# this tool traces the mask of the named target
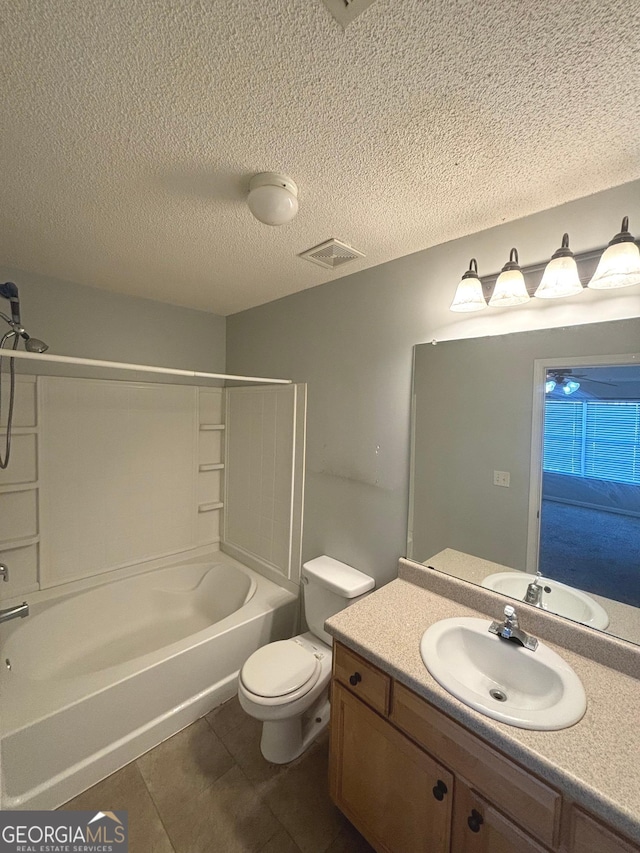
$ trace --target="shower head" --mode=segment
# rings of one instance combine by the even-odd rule
[[[10,301],[12,322],[18,326],[21,326],[19,295],[17,286],[11,282],[0,284],[0,295]]]
[[[29,336],[26,332],[22,332],[22,336],[25,341],[25,349],[29,352],[42,354],[49,348],[47,344],[40,340]]]

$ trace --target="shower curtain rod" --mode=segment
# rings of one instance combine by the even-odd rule
[[[0,357],[28,359],[67,364],[154,373],[202,379],[217,379],[269,384],[292,384],[292,380],[245,376],[219,373],[212,373],[129,363],[47,354],[34,353],[18,350],[4,350],[0,351]]]

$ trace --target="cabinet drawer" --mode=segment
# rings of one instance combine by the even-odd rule
[[[457,775],[461,777],[503,812],[513,818],[534,837],[551,847],[556,845],[559,829],[561,802],[560,794],[452,720],[396,681],[394,687],[391,720],[437,759],[444,762]]]
[[[570,849],[571,853],[639,853],[640,847],[622,839],[616,834],[579,809],[574,807],[571,813],[571,836]]]
[[[358,655],[337,642],[335,646],[334,661],[334,677],[338,680],[349,690],[381,714],[388,715],[389,710],[391,678],[366,661]]]
[[[457,779],[456,783],[453,826],[453,833],[451,850],[457,853],[531,853],[547,853],[547,849],[540,845],[464,784]]]

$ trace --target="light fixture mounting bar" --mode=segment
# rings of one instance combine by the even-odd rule
[[[604,248],[575,254],[575,258],[581,283],[586,287],[595,271]],[[521,267],[528,294],[533,296],[540,282],[541,277],[549,261],[545,261],[527,266]],[[487,276],[480,276],[484,295],[488,302],[492,294],[500,271]]]

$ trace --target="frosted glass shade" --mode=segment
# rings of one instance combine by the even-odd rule
[[[519,269],[512,269],[501,272],[496,282],[493,293],[488,304],[492,307],[508,307],[526,303],[530,298],[526,288],[524,277],[522,273]]]
[[[250,211],[260,222],[272,226],[280,226],[292,220],[298,212],[297,186],[289,176],[269,172],[256,175],[251,179],[249,194],[247,200]]]
[[[555,257],[547,264],[541,281],[534,295],[538,298],[559,298],[573,295],[583,292],[583,287],[579,278],[576,261],[571,255],[562,257]]]
[[[450,310],[456,312],[475,312],[486,308],[487,304],[483,293],[481,281],[476,277],[473,276],[463,277],[458,285]]]
[[[640,284],[640,251],[634,242],[626,241],[612,244],[604,251],[594,275],[588,285],[589,288],[598,289],[611,289],[625,287]]]

